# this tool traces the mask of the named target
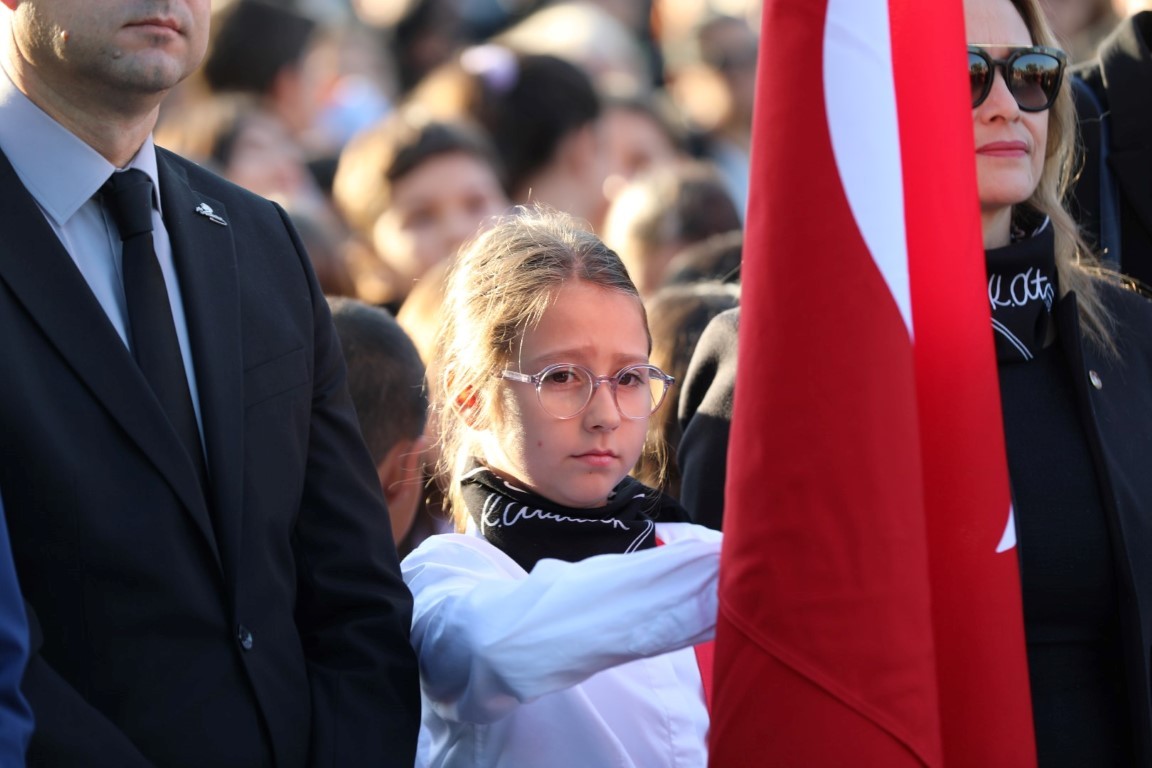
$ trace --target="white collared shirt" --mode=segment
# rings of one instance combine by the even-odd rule
[[[68,252],[123,342],[128,346],[128,318],[121,272],[121,242],[115,223],[94,195],[117,169],[100,154],[32,103],[13,83],[5,70],[0,66],[0,147]],[[153,181],[153,244],[164,278],[197,421],[203,435],[200,408],[183,301],[173,261],[171,243],[163,221],[155,147],[151,135],[126,167],[144,171]]]

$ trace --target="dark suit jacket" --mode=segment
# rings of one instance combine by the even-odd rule
[[[0,452],[0,485],[4,490],[13,551],[29,611],[35,652],[23,683],[39,726],[29,752],[29,765],[259,767],[412,765],[419,714],[417,667],[408,640],[412,599],[400,577],[383,500],[346,391],[343,361],[327,308],[295,231],[281,209],[161,149],[159,159],[160,192],[184,301],[203,419],[210,484],[209,498],[133,359],[5,156],[0,158]],[[203,203],[228,222],[226,227],[194,212]]]
[[[19,766],[24,764],[25,750],[33,729],[32,714],[20,688],[28,654],[29,636],[24,607],[11,556],[6,528],[3,502],[0,498],[0,766]]]
[[[1152,287],[1152,139],[1152,52],[1152,11],[1145,11],[1124,20],[1101,45],[1097,59],[1073,71],[1086,83],[1107,115],[1107,133],[1110,138],[1107,164],[1115,181],[1122,270]],[[1081,130],[1086,152],[1083,172],[1074,191],[1077,210],[1093,235],[1099,228],[1101,177],[1099,151],[1099,131],[1081,103],[1081,111]]]

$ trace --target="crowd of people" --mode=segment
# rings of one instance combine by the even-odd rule
[[[11,363],[0,374],[0,765],[120,766],[705,765],[728,427],[732,418],[760,0],[3,0],[0,82],[0,349]],[[1152,277],[1152,118],[1144,96],[1152,79],[1152,9],[1108,0],[965,0],[978,185],[989,276],[1034,269],[1053,287],[1030,304],[993,309],[1008,455],[1017,521],[1037,741],[1042,766],[1148,764],[1152,759],[1150,476],[1139,467],[1152,431],[1152,307],[1139,291]]]

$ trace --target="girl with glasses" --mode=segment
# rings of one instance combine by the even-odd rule
[[[1074,170],[1075,123],[1062,52],[1057,51],[1036,0],[965,0],[978,187],[1009,469],[1019,550],[1025,629],[1039,764],[1046,767],[1152,765],[1152,697],[1148,663],[1152,642],[1152,471],[1152,304],[1101,270],[1062,202]]]
[[[562,214],[520,210],[464,248],[449,277],[435,367],[443,478],[459,533],[432,537],[403,561],[404,576],[416,600],[411,640],[420,658],[424,712],[418,764],[437,766],[701,766],[706,763],[708,648],[716,622],[719,533],[691,524],[676,501],[628,477],[644,446],[649,419],[666,398],[672,378],[648,362],[651,343],[643,305],[618,256]]]

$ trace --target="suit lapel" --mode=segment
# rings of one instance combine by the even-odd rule
[[[6,246],[0,249],[0,280],[6,283],[51,344],[163,476],[197,522],[216,556],[205,504],[194,469],[141,372],[84,279],[5,156],[0,151],[0,186],[5,204],[0,206],[0,231],[5,233]]]
[[[232,584],[241,534],[243,481],[243,359],[239,330],[241,326],[237,258],[225,205],[192,189],[182,166],[162,149],[157,154],[165,223],[171,243],[174,263],[179,276],[198,389],[209,470],[214,527],[227,579]]]

